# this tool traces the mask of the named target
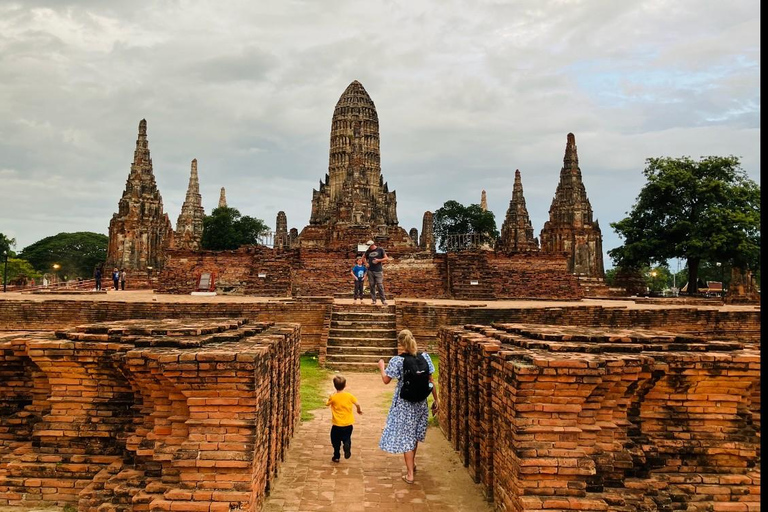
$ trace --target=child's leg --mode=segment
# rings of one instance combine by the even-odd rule
[[[342,432],[340,427],[334,425],[331,429],[330,437],[334,452],[333,455],[333,460],[338,462],[340,455],[340,450],[342,442]]]
[[[349,459],[351,456],[351,436],[353,429],[353,425],[347,427],[343,427],[342,441],[344,449],[344,453],[345,459]]]

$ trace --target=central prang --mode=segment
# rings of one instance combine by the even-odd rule
[[[399,227],[396,209],[396,193],[389,190],[381,173],[378,117],[374,103],[362,85],[357,81],[353,81],[342,94],[335,107],[331,128],[328,174],[313,193],[310,225],[304,228],[299,237],[300,247],[350,249],[370,238],[387,243],[388,247],[415,247],[414,243],[403,228]]]

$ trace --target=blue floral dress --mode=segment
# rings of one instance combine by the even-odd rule
[[[391,453],[403,453],[414,450],[418,442],[425,440],[429,412],[426,399],[418,403],[413,403],[400,398],[400,391],[402,387],[402,378],[404,357],[398,355],[393,357],[385,370],[385,374],[391,378],[398,380],[385,426],[379,445],[382,450]],[[422,355],[428,363],[430,375],[434,373],[434,367],[429,355],[425,351]]]

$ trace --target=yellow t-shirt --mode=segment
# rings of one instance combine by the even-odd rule
[[[348,426],[354,424],[353,408],[354,404],[358,404],[356,398],[351,394],[345,391],[341,391],[333,394],[326,402],[326,406],[330,405],[332,413],[332,424],[336,426]]]

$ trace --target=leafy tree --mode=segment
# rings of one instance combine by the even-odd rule
[[[499,236],[493,212],[483,210],[478,204],[473,204],[466,207],[454,200],[446,201],[443,206],[435,211],[433,219],[435,236],[439,241],[438,246],[442,251],[446,250],[449,235],[465,235],[472,234],[477,235],[480,242],[492,245]]]
[[[236,208],[220,207],[213,210],[210,215],[204,217],[203,222],[202,248],[210,250],[233,250],[245,245],[254,245],[258,243],[259,237],[269,231],[268,226],[260,219],[242,215]]]
[[[627,217],[610,225],[624,241],[623,245],[608,252],[616,265],[626,268],[637,268],[653,262],[661,263],[673,257],[686,258],[690,279],[694,285],[688,287],[688,293],[696,293],[696,283],[699,278],[699,266],[702,261],[720,261],[744,268],[759,268],[760,231],[760,187],[746,176],[737,157],[708,156],[695,161],[688,157],[674,158],[648,158],[643,173],[648,180]]]
[[[7,265],[7,283],[11,283],[20,278],[25,277],[37,280],[41,278],[42,274],[36,271],[28,261],[17,258],[9,258]]]
[[[51,272],[54,264],[61,265],[57,273],[62,276],[92,278],[96,266],[101,264],[106,260],[108,243],[108,237],[102,234],[90,232],[76,232],[74,233],[62,233],[42,239],[24,248],[19,254],[19,258],[26,260],[38,271],[42,273]]]
[[[11,250],[11,247],[14,247],[16,243],[15,239],[6,237],[3,233],[0,233],[0,259],[2,259],[3,255],[7,253],[10,258],[16,254]]]

